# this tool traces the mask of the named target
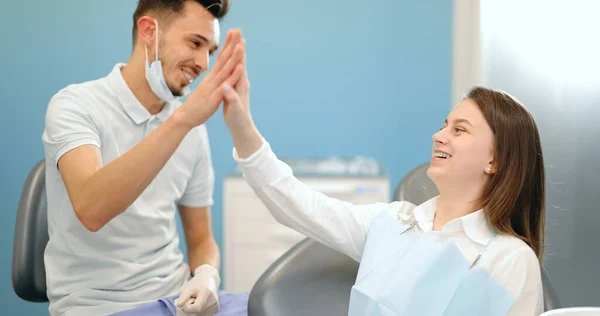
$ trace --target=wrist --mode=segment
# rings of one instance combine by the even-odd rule
[[[207,264],[202,264],[194,270],[194,276],[203,275],[208,277],[214,281],[215,282],[215,286],[217,289],[220,285],[221,280],[220,279],[219,272],[216,268],[211,265]]]
[[[238,156],[241,160],[247,158],[257,151],[262,147],[263,143],[263,138],[255,127],[253,126],[246,129],[242,129],[234,131],[231,131],[232,140]]]
[[[234,127],[232,127],[228,126],[230,132],[233,138],[243,138],[248,137],[257,132],[257,128],[256,127],[252,121],[249,121],[242,124],[238,124]]]
[[[256,129],[254,122],[253,122],[252,118],[243,118],[245,119],[240,119],[236,120],[233,122],[227,122],[226,120],[226,124],[231,134],[247,134],[248,132]]]
[[[189,115],[187,115],[184,107],[181,107],[175,111],[171,116],[171,117],[168,119],[173,121],[176,126],[186,129],[188,132],[195,127],[193,123],[189,120]]]

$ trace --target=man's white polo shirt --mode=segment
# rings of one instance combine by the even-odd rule
[[[192,130],[157,176],[137,200],[124,212],[113,219],[97,232],[89,232],[76,217],[56,163],[64,153],[83,145],[94,145],[100,149],[104,166],[131,149],[169,117],[182,104],[178,102],[167,103],[159,114],[151,115],[134,96],[122,77],[121,70],[124,64],[116,65],[107,77],[66,87],[53,96],[47,109],[45,129],[42,138],[45,150],[49,240],[45,253],[45,264],[51,315],[105,315],[165,297],[177,294],[190,272],[179,246],[179,236],[176,226],[176,204],[197,207],[210,206],[213,202],[214,175],[206,127],[202,125]]]

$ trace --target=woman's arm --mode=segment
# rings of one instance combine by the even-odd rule
[[[276,219],[281,223],[359,261],[363,250],[370,221],[374,214],[382,210],[389,209],[390,205],[378,204],[367,206],[357,206],[328,197],[308,187],[294,177],[290,168],[276,157],[269,145],[262,137],[254,124],[250,110],[249,82],[246,70],[245,53],[240,67],[244,70],[240,80],[232,86],[223,85],[224,93],[223,113],[225,122],[231,134],[235,149],[234,157],[243,170],[245,178],[261,200]]]
[[[250,86],[246,69],[245,54],[240,66],[244,70],[241,80],[232,86],[224,85],[223,115],[233,141],[234,148],[234,158],[243,170],[245,178],[267,208],[279,222],[319,242],[360,261],[371,219],[376,212],[391,208],[386,204],[378,204],[367,206],[357,206],[328,197],[310,188],[294,177],[289,166],[277,158],[254,124],[250,110]]]
[[[291,168],[286,164],[277,158],[266,141],[261,141],[260,148],[247,158],[240,158],[236,147],[233,154],[235,159],[242,169],[246,180],[277,221],[319,242],[360,261],[371,219],[376,213],[389,209],[392,205],[386,204],[356,205],[328,197],[309,187],[294,177]]]

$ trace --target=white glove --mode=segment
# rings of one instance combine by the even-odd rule
[[[221,281],[217,269],[210,265],[204,264],[196,268],[193,278],[184,284],[180,291],[180,296],[174,301],[177,308],[177,315],[184,315],[211,316],[215,314],[219,311],[218,291]]]

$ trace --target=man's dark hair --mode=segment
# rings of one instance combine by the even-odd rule
[[[230,4],[230,0],[139,0],[137,7],[133,15],[133,29],[132,34],[134,44],[137,36],[137,23],[138,19],[147,14],[152,12],[160,16],[162,23],[161,27],[167,25],[176,17],[182,13],[185,1],[194,1],[198,3],[208,10],[216,19],[220,19],[224,17],[229,10]]]

